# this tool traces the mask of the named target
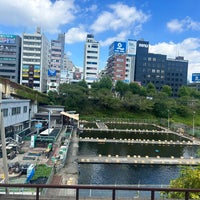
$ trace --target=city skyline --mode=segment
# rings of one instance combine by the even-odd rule
[[[42,32],[47,36],[49,40],[56,39],[59,33],[65,33],[66,42],[65,51],[72,62],[79,67],[83,67],[84,49],[84,44],[86,40],[86,35],[90,33],[94,34],[95,40],[100,42],[100,69],[104,69],[108,56],[109,45],[114,41],[123,41],[127,42],[128,38],[138,40],[142,38],[150,43],[149,53],[158,53],[167,55],[167,58],[174,58],[177,56],[182,56],[189,61],[188,75],[188,79],[191,83],[191,73],[200,73],[200,16],[198,15],[200,4],[198,0],[183,1],[179,0],[170,2],[166,0],[159,1],[157,0],[143,0],[139,1],[133,0],[126,0],[118,1],[110,0],[106,1],[90,0],[62,0],[58,1],[54,0],[16,0],[14,4],[12,0],[0,0],[0,34],[15,34],[21,36],[23,32],[28,33],[34,33],[37,26],[41,27]]]

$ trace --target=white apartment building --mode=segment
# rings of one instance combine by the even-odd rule
[[[49,56],[50,44],[48,40],[43,33],[42,35],[39,27],[37,29],[36,33],[32,34],[23,33],[22,40],[21,61],[21,67],[20,84],[24,85],[40,92],[46,92],[47,90],[47,71],[49,67]]]
[[[90,84],[98,79],[98,75],[99,61],[99,42],[95,41],[94,37],[92,34],[88,34],[87,36],[85,45],[84,50],[84,70],[83,77],[88,84],[89,87],[90,85]]]

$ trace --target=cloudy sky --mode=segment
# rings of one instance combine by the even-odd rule
[[[0,33],[22,35],[23,32],[30,33],[34,33],[37,26],[41,26],[42,32],[50,39],[56,39],[58,33],[65,33],[66,37],[66,46],[65,50],[69,57],[76,66],[83,67],[83,58],[84,44],[87,33],[92,33],[97,41],[99,41],[101,46],[100,59],[101,57],[100,66],[102,70],[105,66],[108,55],[108,47],[114,41],[126,41],[129,39],[135,39],[137,40],[142,38],[150,43],[150,47],[149,52],[165,54],[169,58],[174,58],[179,55],[189,61],[189,67],[188,80],[191,81],[191,73],[200,73],[200,17],[199,13],[200,7],[200,0],[123,0],[119,1],[115,0],[0,0]]]

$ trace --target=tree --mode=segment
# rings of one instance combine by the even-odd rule
[[[61,84],[59,88],[59,96],[60,104],[65,106],[65,109],[68,110],[76,110],[77,112],[81,112],[84,107],[85,109],[88,105],[88,93],[86,88],[82,87],[77,84],[69,85],[71,84],[63,83],[65,84]]]
[[[151,83],[148,83],[146,87],[147,93],[148,95],[152,95],[156,93],[157,89],[156,91],[156,88],[154,84],[150,82]]]
[[[182,167],[180,171],[180,174],[178,178],[170,181],[170,187],[173,188],[184,188],[199,189],[200,187],[200,166],[194,167],[188,166],[190,167]],[[181,199],[183,199],[185,194],[180,192],[169,192],[171,193],[167,193],[164,194],[169,198],[176,199],[176,198]],[[200,194],[198,193],[190,193],[189,199],[200,199]]]
[[[104,77],[100,79],[99,84],[100,88],[106,88],[110,90],[111,90],[112,86],[113,86],[112,81],[110,77]]]
[[[130,91],[134,94],[136,94],[140,95],[141,93],[141,89],[142,85],[141,87],[138,83],[133,82],[135,83],[130,83],[129,86]]]
[[[181,97],[186,96],[190,96],[190,90],[187,86],[183,86],[179,88],[178,92],[178,96]]]
[[[104,77],[102,78],[98,81],[97,82],[93,82],[91,85],[91,89],[92,88],[96,90],[100,89],[105,88],[110,90],[111,89],[113,85],[112,84],[112,80],[108,77]]]
[[[120,107],[120,103],[118,99],[114,98],[110,90],[105,88],[101,88],[103,89],[99,89],[97,92],[93,93],[93,101],[97,102],[96,103],[96,106],[98,106],[102,109],[101,110],[105,111],[110,110],[114,110]]]
[[[167,85],[163,85],[163,88],[162,86],[161,92],[165,93],[169,96],[173,95],[172,94],[172,88],[171,87]]]
[[[78,82],[78,85],[87,89],[88,89],[88,86],[85,80],[84,79]]]
[[[50,91],[49,90],[48,95],[50,102],[50,104],[54,104],[55,105],[57,101],[58,97],[58,92],[56,91]]]
[[[122,97],[123,97],[126,92],[127,90],[128,92],[129,86],[128,84],[123,82],[124,81],[118,80],[115,86],[115,91],[119,93],[121,98]]]

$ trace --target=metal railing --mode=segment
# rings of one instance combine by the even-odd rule
[[[44,195],[43,194],[42,189],[74,189],[75,191],[74,197],[76,200],[80,200],[81,199],[80,194],[80,190],[89,190],[87,189],[94,190],[106,190],[111,191],[112,195],[112,200],[116,200],[117,198],[116,192],[119,191],[143,191],[150,192],[149,196],[151,200],[155,200],[155,193],[158,192],[163,192],[167,193],[174,192],[180,192],[184,194],[184,198],[185,200],[189,200],[191,192],[192,193],[200,193],[200,189],[192,189],[172,188],[155,188],[145,187],[125,186],[120,186],[114,185],[110,186],[96,185],[60,185],[40,184],[10,184],[0,183],[0,188],[5,188],[5,198],[8,193],[9,189],[14,188],[35,188],[35,194],[34,192],[35,198],[37,200],[41,199],[40,198],[44,199]],[[88,199],[92,199],[91,197],[87,197],[89,198]],[[16,194],[16,198],[17,200],[17,196]],[[85,199],[87,199],[88,198],[84,198]]]

